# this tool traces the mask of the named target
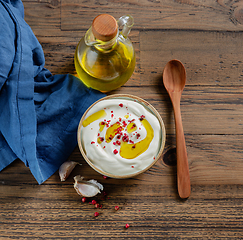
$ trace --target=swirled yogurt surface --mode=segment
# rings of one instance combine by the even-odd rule
[[[117,98],[107,99],[98,102],[88,111],[82,124],[81,133],[81,143],[87,157],[94,166],[104,172],[109,174],[123,176],[141,171],[153,163],[160,149],[162,134],[160,122],[157,118],[147,107],[133,99]]]

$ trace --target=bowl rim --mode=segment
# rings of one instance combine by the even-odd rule
[[[107,96],[106,96],[96,101],[85,111],[80,120],[78,127],[77,135],[78,145],[80,151],[83,157],[90,167],[91,167],[96,171],[101,174],[108,177],[118,179],[125,179],[133,177],[145,172],[146,171],[152,167],[158,160],[161,156],[164,150],[166,138],[166,132],[164,123],[162,118],[158,112],[150,103],[143,99],[134,95],[128,94],[112,94]],[[146,167],[140,170],[130,174],[124,175],[117,175],[109,173],[106,172],[100,169],[93,164],[86,155],[85,151],[82,145],[81,137],[81,130],[83,121],[85,118],[90,109],[99,102],[102,101],[109,99],[113,99],[111,98],[121,98],[131,100],[135,100],[139,103],[143,105],[150,110],[151,113],[156,116],[161,126],[161,130],[162,134],[161,139],[161,145],[159,150],[156,156],[155,160],[153,160],[151,164],[150,164]]]

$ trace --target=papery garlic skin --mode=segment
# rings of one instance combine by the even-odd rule
[[[92,183],[96,185],[97,185],[98,188],[102,191],[103,191],[103,185],[99,183],[95,180],[91,179],[93,180],[89,180],[88,182]]]
[[[79,195],[85,197],[93,197],[95,196],[103,190],[103,185],[99,183],[95,180],[84,181],[83,179],[84,178],[79,175],[78,175],[74,177],[75,182],[74,184],[74,188]]]
[[[59,171],[60,180],[63,181],[65,181],[68,177],[77,164],[80,164],[77,162],[71,161],[67,161],[65,162],[60,166]]]

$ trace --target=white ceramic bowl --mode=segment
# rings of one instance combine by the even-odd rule
[[[166,136],[165,126],[161,117],[155,108],[146,101],[136,96],[123,94],[114,94],[103,98],[97,101],[89,107],[81,118],[78,128],[78,144],[81,154],[89,165],[95,170],[101,174],[112,178],[116,178],[120,179],[133,177],[144,172],[153,166],[160,157],[164,149]],[[115,137],[119,138],[115,134],[113,139],[107,146],[106,138],[101,137],[104,143],[101,143],[98,139],[101,133],[100,130],[102,120],[103,121],[108,121],[109,116],[113,115],[113,112],[109,110],[112,114],[108,116],[103,117],[99,113],[99,119],[97,118],[97,111],[106,111],[113,102],[120,102],[119,107],[123,106],[123,102],[130,106],[130,104],[136,113],[137,109],[141,109],[143,113],[146,112],[145,120],[148,115],[148,123],[150,120],[150,126],[153,125],[157,127],[155,131],[152,130],[153,134],[153,139],[148,145],[148,149],[141,154],[137,157],[129,159],[124,158],[121,156],[121,152],[117,151],[121,146],[113,146],[116,145]],[[142,135],[146,138],[150,134],[147,128]],[[91,122],[88,118],[92,114],[96,116]],[[137,128],[142,120],[139,118],[140,112],[137,112],[139,121],[136,127]],[[140,139],[140,134],[136,134],[137,138],[133,136],[133,139]],[[116,112],[125,111],[125,104],[123,111],[118,107]],[[107,134],[109,125],[106,123],[107,128],[103,131]],[[153,158],[151,158],[149,151],[155,151],[153,154]],[[129,111],[128,115],[124,115],[126,119],[129,115],[133,116]],[[133,148],[140,145],[136,142],[133,147]],[[109,155],[107,157],[108,147],[110,151]],[[118,118],[113,121],[119,123]],[[126,122],[120,119],[119,117],[120,122]],[[122,142],[123,145],[122,139],[117,142]],[[86,129],[88,125],[90,129]],[[107,152],[103,152],[104,148]],[[132,145],[129,145],[130,150]],[[139,161],[140,155],[142,157]],[[130,142],[134,143],[131,139]],[[138,151],[139,147],[135,150]],[[135,117],[132,121],[135,121]],[[139,127],[140,131],[142,127]],[[87,121],[89,122],[87,126]],[[143,142],[145,145],[145,140]],[[124,120],[124,116],[122,116]],[[135,135],[134,131],[133,135]],[[142,136],[141,141],[142,143]]]

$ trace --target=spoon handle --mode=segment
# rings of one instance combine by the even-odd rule
[[[183,198],[187,198],[190,196],[191,190],[190,181],[189,168],[187,154],[185,139],[182,122],[180,107],[180,103],[178,103],[174,108],[175,121],[176,131],[176,142],[177,162],[177,174],[178,192],[180,197]]]

